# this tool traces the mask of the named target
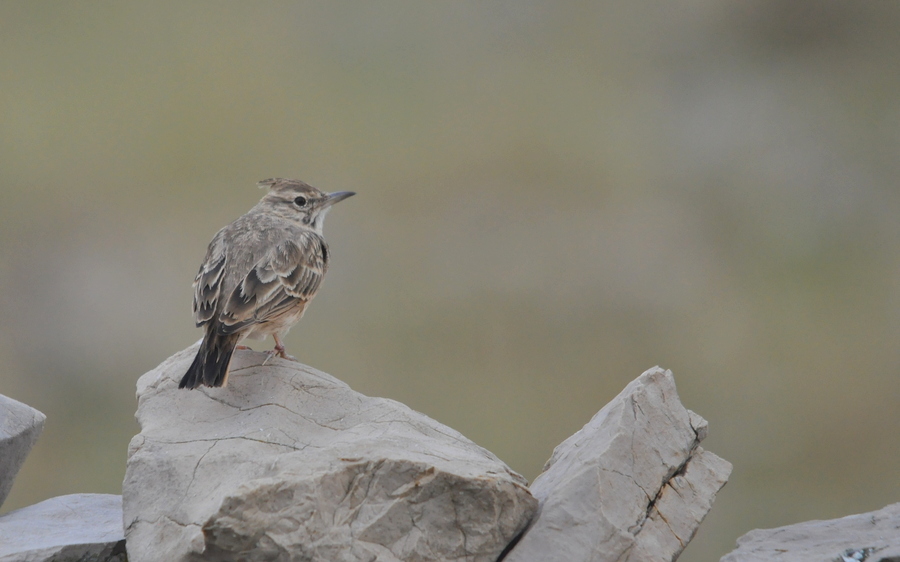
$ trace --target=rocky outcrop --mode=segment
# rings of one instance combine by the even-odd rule
[[[630,384],[613,400],[599,411],[587,425],[557,447],[530,490],[540,501],[539,515],[517,544],[505,558],[504,562],[542,562],[552,560],[641,562],[674,560],[692,538],[731,471],[731,464],[698,446],[707,433],[706,420],[681,406],[671,372],[656,367],[646,372]]]
[[[706,420],[681,406],[671,373],[655,367],[634,381],[577,433],[558,446],[530,490],[522,477],[457,432],[394,401],[360,395],[336,379],[295,362],[278,359],[262,366],[267,354],[241,350],[235,355],[228,388],[177,389],[178,381],[195,354],[196,345],[170,358],[138,381],[140,434],[131,441],[123,496],[84,494],[59,497],[0,516],[0,562],[126,561],[141,561],[406,561],[526,562],[547,560],[640,562],[675,560],[693,536],[731,470],[730,464],[698,446],[706,434]],[[900,503],[875,514],[749,533],[723,562],[762,560],[802,560],[837,552],[837,562],[900,559],[886,536],[900,525]],[[0,492],[5,493],[44,423],[42,413],[0,395]]]
[[[22,464],[41,433],[46,418],[41,412],[27,405],[0,394],[0,506],[6,498],[12,486],[14,480]]]
[[[495,561],[505,547],[529,522],[538,508],[523,479],[490,453],[451,429],[396,402],[363,396],[330,376],[291,361],[275,359],[261,366],[266,354],[240,350],[234,355],[228,387],[180,390],[176,387],[196,351],[196,345],[172,357],[138,381],[140,434],[131,441],[123,491],[125,528],[129,561],[234,560],[264,560]]]
[[[106,562],[125,562],[125,547],[122,526],[122,507],[121,496],[102,494],[77,494],[57,497],[0,516],[0,562],[74,562],[83,561]]]
[[[773,529],[753,530],[739,538],[737,542],[738,548],[722,558],[720,562],[803,562],[812,561],[835,562],[900,562],[900,502],[874,512],[859,514],[831,520],[805,522]]]

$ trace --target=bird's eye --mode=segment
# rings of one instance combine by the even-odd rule
[[[299,207],[302,208],[306,206],[308,202],[307,198],[303,196],[299,196],[294,199],[294,203]]]

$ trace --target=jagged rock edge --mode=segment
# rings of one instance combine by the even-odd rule
[[[700,434],[703,428],[696,428],[691,422],[691,428],[694,432],[695,436],[686,459],[669,474],[663,480],[659,486],[654,496],[650,500],[642,518],[628,529],[636,538],[640,533],[646,521],[651,518],[651,515],[655,512],[666,525],[675,538],[684,546],[680,538],[671,528],[667,520],[657,511],[655,511],[656,505],[666,488],[670,484],[673,479],[686,473],[689,463],[694,459],[702,438]],[[632,548],[628,548],[623,554],[623,556],[628,554]]]

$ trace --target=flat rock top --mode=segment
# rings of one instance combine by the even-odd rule
[[[122,525],[122,496],[105,494],[74,494],[52,498],[36,504],[7,513],[0,518],[0,559],[35,550],[43,550],[72,545],[114,543],[124,540]]]
[[[139,379],[137,393],[139,400],[137,416],[142,432],[133,445],[140,446],[140,438],[166,443],[209,442],[211,446],[222,440],[241,441],[248,445],[263,444],[279,448],[284,452],[325,450],[325,457],[352,459],[368,451],[384,451],[386,447],[401,452],[406,460],[455,465],[460,474],[481,474],[484,467],[471,462],[476,458],[494,465],[508,477],[526,487],[527,480],[510,470],[493,454],[475,444],[461,434],[396,401],[359,394],[338,379],[297,362],[274,358],[265,366],[260,365],[267,354],[248,350],[238,350],[233,359],[227,388],[177,389],[178,380],[196,353],[196,345],[177,354]],[[422,447],[422,438],[433,438],[442,445],[439,449]]]
[[[772,529],[759,529],[751,531],[739,538],[737,542],[738,548],[722,558],[720,562],[802,562],[811,561],[834,562],[893,562],[900,559],[900,502],[873,512],[853,515],[831,520],[815,520]]]

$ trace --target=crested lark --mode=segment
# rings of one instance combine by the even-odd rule
[[[205,335],[194,361],[180,382],[179,387],[192,389],[202,385],[213,387],[225,386],[234,348],[245,338],[261,339],[268,335],[273,335],[275,346],[268,356],[278,355],[287,358],[282,339],[288,331],[302,316],[308,304],[316,294],[328,265],[328,249],[322,234],[324,218],[332,205],[355,194],[351,192],[325,193],[301,181],[273,177],[258,183],[259,187],[269,189],[268,193],[248,212],[218,232],[211,241],[204,261],[194,282],[193,312],[197,326],[205,326]]]

